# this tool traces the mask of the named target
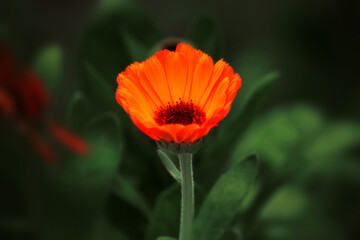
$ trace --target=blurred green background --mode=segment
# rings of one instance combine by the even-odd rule
[[[115,100],[116,76],[132,62],[144,60],[162,47],[171,47],[172,41],[186,41],[213,57],[214,61],[224,58],[243,79],[243,85],[236,98],[229,116],[209,134],[199,152],[194,157],[196,189],[196,212],[206,205],[210,196],[218,196],[216,186],[234,183],[215,201],[219,209],[208,220],[208,226],[213,226],[214,232],[209,231],[207,240],[274,239],[357,239],[360,235],[360,93],[359,69],[360,37],[360,2],[339,0],[209,1],[120,0],[26,1],[1,1],[0,16],[0,41],[6,43],[16,60],[31,68],[41,79],[50,94],[51,102],[44,114],[44,119],[54,118],[87,142],[90,148],[90,155],[80,156],[51,141],[41,122],[33,127],[56,149],[60,161],[54,165],[45,164],[20,133],[13,122],[1,121],[0,216],[0,239],[135,239],[153,240],[160,236],[178,237],[180,189],[166,171],[156,153],[156,144],[138,130]],[[255,181],[251,186],[235,185],[244,180],[232,175],[246,157],[256,152],[259,164]],[[217,182],[218,177],[225,173],[227,181]],[[244,188],[249,189],[247,195],[236,193]],[[201,213],[196,221],[197,227],[202,225]]]

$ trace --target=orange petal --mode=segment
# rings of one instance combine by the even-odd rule
[[[152,57],[150,58],[144,62],[144,69],[146,77],[149,82],[153,87],[161,98],[162,102],[166,105],[168,102],[172,102],[172,100],[169,88],[168,81],[167,81],[165,73],[164,68],[160,61],[157,57]]]
[[[201,132],[201,131],[198,130],[201,129],[199,125],[197,124],[192,124],[184,126],[181,130],[180,129],[177,133],[177,137],[180,141],[176,143],[183,143],[181,142],[188,143],[192,142],[193,139],[198,139]]]
[[[230,84],[227,95],[228,95],[228,100],[226,101],[233,101],[236,95],[236,94],[240,88],[242,84],[242,81],[239,75],[240,74],[235,74]]]
[[[133,103],[137,103],[132,106],[133,108],[137,108],[139,111],[143,111],[145,115],[153,115],[153,113],[158,107],[151,97],[149,95],[143,88],[140,84],[138,84],[125,76],[121,74],[117,77],[121,80],[118,80],[122,83],[120,84],[116,94],[120,95],[119,98],[127,99],[126,100],[127,104],[131,104],[130,101],[131,99]]]
[[[178,53],[174,52],[170,52],[167,56],[166,61],[166,75],[172,99],[172,104],[173,104],[181,98],[183,97],[187,80],[188,71],[188,65],[187,60],[183,54]]]
[[[139,81],[140,83],[144,88],[152,99],[156,105],[157,107],[166,105],[163,101],[163,100],[159,95],[152,84],[147,78],[146,74],[145,73],[145,64],[141,64],[140,67],[140,71],[138,72],[139,76]]]
[[[157,106],[159,106],[163,104],[161,99],[156,92],[153,87],[149,82],[146,76],[145,71],[144,63],[140,63],[136,62],[135,63],[131,65],[124,71],[126,72],[120,73],[128,79],[132,81],[137,85],[139,89],[141,89],[148,98]],[[121,86],[121,82],[120,84],[119,81],[122,81],[118,77],[118,83],[120,87]]]
[[[220,108],[223,108],[226,102],[227,97],[226,93],[229,86],[229,80],[227,76],[226,78],[221,81],[219,85],[211,96],[205,104],[203,108],[203,109],[206,113],[208,118],[211,117],[213,112]]]
[[[213,63],[212,58],[205,54],[203,54],[195,66],[193,76],[192,90],[191,90],[189,99],[191,99],[195,105],[199,105],[201,99],[205,91],[208,86],[212,72],[213,72]]]
[[[163,138],[159,138],[159,137],[155,132],[154,130],[158,128],[157,127],[154,123],[142,122],[138,121],[135,119],[133,119],[134,124],[144,133],[148,136],[156,141],[158,141],[162,139]]]
[[[162,50],[158,52],[154,55],[159,61],[161,64],[164,70],[166,67],[166,60],[167,56],[170,52],[169,50],[165,49],[163,50]]]
[[[187,60],[188,64],[188,73],[187,80],[185,84],[185,88],[184,94],[181,98],[186,102],[190,101],[189,97],[192,89],[193,81],[194,70],[196,63],[203,53],[200,51],[194,50],[189,44],[179,43],[176,49],[176,52],[182,53],[185,57]]]
[[[219,60],[215,65],[213,69],[213,72],[207,87],[203,95],[199,104],[200,107],[205,105],[205,104],[208,99],[210,94],[213,93],[220,82],[220,80],[219,79],[224,70],[225,66],[227,65],[223,60]]]

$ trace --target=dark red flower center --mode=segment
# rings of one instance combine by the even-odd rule
[[[185,103],[179,97],[179,101],[172,105],[170,101],[166,107],[160,107],[158,111],[155,111],[155,115],[154,119],[157,124],[161,126],[167,124],[178,124],[187,125],[195,123],[200,125],[205,122],[206,116],[205,112],[201,110],[198,106],[194,105],[190,99],[190,103]]]

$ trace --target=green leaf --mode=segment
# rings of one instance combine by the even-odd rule
[[[273,86],[276,80],[280,78],[280,73],[277,71],[273,71],[268,73],[263,76],[252,85],[251,87],[247,88],[247,91],[241,94],[240,93],[238,99],[240,100],[235,101],[236,105],[235,104],[236,110],[232,112],[235,113],[233,117],[237,118],[241,115],[240,114],[244,112],[246,106],[251,104],[249,103],[255,99],[262,98],[263,95],[267,95],[268,90]],[[246,88],[246,86],[243,87]]]
[[[188,33],[186,38],[190,40],[195,45],[194,47],[198,48],[212,57],[216,61],[222,57],[222,45],[221,36],[219,32],[218,27],[215,21],[212,16],[206,15],[202,15],[195,20],[190,29]]]
[[[306,152],[306,158],[312,160],[314,159],[330,157],[336,155],[341,154],[348,149],[357,145],[360,143],[360,125],[352,123],[345,123],[341,122],[327,125],[323,130],[312,142],[309,146]]]
[[[264,220],[272,220],[272,219],[289,221],[294,220],[300,217],[305,211],[308,204],[308,200],[305,195],[301,190],[301,189],[296,186],[286,186],[276,191],[273,195],[267,202],[261,211],[260,218]]]
[[[265,76],[254,85],[241,103],[240,102],[237,111],[233,106],[230,113],[235,110],[232,116],[228,121],[226,118],[222,124],[223,128],[219,128],[218,135],[211,139],[215,142],[205,149],[201,158],[205,160],[201,162],[199,174],[199,179],[203,185],[207,188],[213,184],[216,178],[213,179],[209,178],[208,172],[212,172],[213,176],[217,177],[219,173],[219,164],[224,164],[224,160],[227,161],[237,145],[241,136],[245,130],[249,129],[250,124],[257,115],[262,105],[265,101],[270,90],[278,77],[278,72],[272,72]],[[248,151],[240,156],[236,156],[233,160],[238,161],[244,158],[253,152],[257,152],[257,148]],[[235,102],[238,100],[235,97]]]
[[[86,72],[87,71],[88,75],[88,79],[89,83],[93,89],[95,89],[98,91],[99,97],[103,97],[109,101],[115,100],[114,99],[114,88],[109,84],[108,83],[107,79],[102,74],[92,63],[84,59],[83,66]]]
[[[57,86],[59,82],[62,69],[62,49],[57,45],[49,45],[40,50],[38,54],[35,59],[33,67],[35,71],[41,78],[46,85],[47,89],[53,89]]]
[[[359,146],[360,144],[360,125],[346,122],[339,122],[337,123],[323,124],[322,129],[314,136],[310,139],[307,140],[307,144],[301,152],[302,156],[306,161],[304,168],[306,169],[306,173],[316,173],[329,171],[338,172],[339,162],[343,162],[346,152]]]
[[[162,237],[158,237],[157,240],[176,240],[176,238],[169,237],[165,236],[160,236]]]
[[[75,92],[70,101],[67,108],[65,115],[65,120],[67,124],[75,128],[76,129],[78,129],[83,126],[83,123],[88,120],[91,114],[92,107],[91,106],[88,99],[86,98],[82,92],[78,91],[76,92]]]
[[[241,204],[256,176],[258,162],[256,154],[250,156],[232,168],[227,172],[218,180],[205,200],[195,221],[194,235],[194,239],[201,240],[216,240],[220,238],[240,208]]]
[[[220,239],[223,240],[238,240],[238,238],[236,234],[231,230],[233,229],[229,229],[227,230],[226,230]]]
[[[285,167],[289,158],[294,159],[295,149],[307,139],[315,133],[320,128],[323,123],[323,120],[320,114],[312,108],[299,105],[301,106],[293,106],[285,108],[280,108],[272,111],[256,120],[247,130],[239,142],[238,142],[234,152],[230,160],[230,165],[235,165],[242,158],[255,151],[268,163],[272,170],[279,171]],[[296,161],[294,164],[298,164]]]
[[[85,125],[85,129],[88,129],[87,133],[93,133],[97,132],[101,134],[102,135],[107,135],[105,136],[111,138],[113,137],[117,139],[117,141],[121,141],[122,136],[121,127],[121,122],[117,114],[111,111],[107,111],[109,112],[104,112],[94,117],[86,124]]]
[[[148,227],[147,230],[145,239],[150,240],[156,239],[160,235],[177,236],[179,231],[180,217],[180,203],[181,195],[180,188],[179,184],[174,184],[162,193],[158,198],[156,202],[154,210],[152,215],[153,217],[152,221]]]
[[[148,226],[146,232],[145,240],[151,240],[155,239],[159,236],[171,236],[176,237],[179,235],[180,213],[181,189],[179,184],[175,183],[168,188],[160,194],[156,202],[155,207],[152,214],[152,220]],[[195,211],[203,200],[203,192],[201,188],[197,185],[195,185]]]
[[[115,180],[113,190],[116,195],[122,199],[133,205],[133,206],[139,210],[149,219],[150,219],[151,212],[150,214],[150,208],[147,202],[140,192],[137,190],[133,183],[124,177],[119,175],[118,175]]]
[[[259,47],[259,45],[255,43],[256,44],[241,49],[241,53],[235,54],[236,55],[232,65],[235,71],[239,73],[243,80],[243,87],[242,85],[243,92],[237,98],[243,99],[243,96],[256,84],[260,81],[267,75],[272,72],[278,67],[273,60],[273,56]]]
[[[131,59],[131,62],[137,61],[138,62],[144,61],[146,59],[149,49],[142,44],[141,41],[137,40],[126,28],[122,28],[121,30],[120,28],[121,35],[123,38],[124,43],[129,54]]]
[[[157,152],[162,162],[166,168],[167,170],[170,174],[177,182],[181,183],[181,174],[176,166],[167,154],[163,151],[159,149]]]
[[[90,230],[104,208],[106,201],[112,190],[112,184],[116,177],[116,173],[121,157],[123,149],[122,141],[117,121],[111,116],[106,116],[98,117],[92,120],[84,128],[84,136],[90,148],[90,153],[86,156],[69,156],[62,161],[56,168],[49,168],[45,169],[44,173],[46,181],[44,184],[44,200],[47,204],[44,207],[44,211],[49,214],[43,228],[41,233],[42,239],[89,239],[91,234]]]
[[[232,117],[230,118],[226,128],[220,132],[219,141],[226,142],[222,146],[234,141],[241,136],[242,132],[249,127],[250,122],[252,121],[267,98],[268,95],[275,82],[279,77],[279,73],[276,71],[270,73],[266,75],[260,80],[251,88],[244,94],[244,98],[240,101],[236,99],[233,104],[238,105],[232,108]],[[240,91],[240,95],[242,94]],[[237,123],[241,122],[241,124]]]
[[[105,216],[101,216],[95,224],[94,228],[93,229],[92,240],[128,240],[129,238],[111,223]]]

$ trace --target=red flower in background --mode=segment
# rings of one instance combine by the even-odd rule
[[[83,155],[87,154],[89,150],[87,144],[81,139],[69,131],[52,119],[45,119],[45,113],[49,105],[50,100],[48,92],[40,80],[29,68],[16,66],[9,52],[6,47],[0,45],[0,121],[4,124],[14,124],[21,134],[28,138],[30,142],[39,155],[47,162],[54,163],[57,161],[57,156],[52,146],[41,137],[37,130],[38,126],[45,128],[49,134],[60,143],[75,153]]]

